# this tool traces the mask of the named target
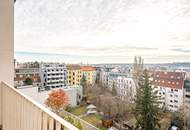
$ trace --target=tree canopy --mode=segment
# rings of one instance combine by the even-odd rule
[[[46,101],[45,104],[49,107],[54,111],[57,113],[58,112],[67,106],[68,106],[69,102],[68,104],[69,99],[66,93],[61,89],[57,90],[53,90],[49,95],[49,96]]]
[[[137,90],[136,101],[136,103],[134,111],[136,119],[136,129],[139,130],[158,130],[159,128],[159,117],[160,115],[158,105],[157,97],[155,95],[155,91],[154,93],[150,83],[147,71],[145,70],[142,77],[139,82],[139,86]]]
[[[24,82],[25,82],[26,85],[32,85],[33,84],[33,80],[31,78],[27,77]]]

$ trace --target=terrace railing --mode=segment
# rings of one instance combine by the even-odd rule
[[[74,126],[70,123],[57,115],[46,108],[42,105],[33,100],[22,93],[13,87],[4,82],[1,82],[0,85],[0,129],[5,130],[80,130]]]

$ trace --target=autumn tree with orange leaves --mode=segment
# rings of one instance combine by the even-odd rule
[[[57,90],[54,90],[50,93],[48,99],[47,97],[45,104],[46,104],[48,108],[49,106],[52,110],[53,111],[57,113],[58,113],[62,110],[67,106],[68,106],[69,102],[68,104],[69,99],[66,93],[61,89]]]

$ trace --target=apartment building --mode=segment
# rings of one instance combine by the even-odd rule
[[[118,69],[114,69],[110,71],[108,75],[108,89],[111,90],[112,90],[112,88],[115,82],[116,83],[117,82],[117,78],[120,77],[129,77],[129,73],[124,72],[120,72]]]
[[[190,80],[190,68],[185,70],[186,76],[185,74],[185,79]]]
[[[157,94],[161,103],[160,102],[160,107],[164,107],[169,110],[174,111],[178,110],[183,104],[184,83],[185,73],[181,72],[176,72],[158,71],[154,71],[152,75],[153,81],[152,81],[154,89],[155,90],[157,91]]]
[[[133,102],[135,98],[136,92],[136,88],[134,80],[130,77],[120,76],[118,78],[117,76],[116,84],[117,88],[116,86],[117,93],[121,100],[123,100]]]
[[[185,113],[190,113],[190,80],[188,79],[189,80],[185,80],[184,85],[184,90],[185,88],[184,93],[184,109]],[[189,123],[190,115],[190,114],[185,114],[185,118],[184,118],[185,120],[185,124],[188,126],[190,126],[190,121]]]
[[[25,82],[26,78],[28,78],[32,79],[33,83],[37,83],[36,84],[40,83],[40,81],[39,68],[17,68],[15,69],[14,84],[16,86],[20,86],[24,85],[24,80]]]
[[[104,86],[105,86],[110,90],[112,90],[112,85],[113,87],[114,82],[116,82],[118,77],[122,76],[126,77],[130,77],[130,73],[124,72],[122,70],[122,72],[118,69],[114,68],[116,69],[110,68],[102,68],[100,72],[100,80]]]
[[[36,61],[34,62],[28,62],[20,63],[15,60],[17,59],[14,59],[14,66],[17,68],[39,68],[39,65],[40,63]]]
[[[71,86],[76,85],[80,85],[81,80],[82,78],[82,74],[80,65],[71,64],[66,66],[67,70],[67,84]]]
[[[94,67],[90,66],[82,66],[81,69],[82,75],[84,75],[86,79],[87,83],[93,85],[95,83],[96,77],[96,69]]]
[[[108,87],[108,78],[110,71],[105,69],[102,69],[100,72],[100,82],[101,82],[103,86]]]
[[[67,70],[65,64],[55,63],[44,63],[40,64],[40,74],[42,87],[48,90],[48,89],[60,87],[63,87],[67,85]]]

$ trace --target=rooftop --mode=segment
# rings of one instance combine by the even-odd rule
[[[86,71],[95,71],[96,69],[94,67],[90,66],[83,66],[82,65],[81,70]]]
[[[70,64],[66,65],[66,68],[69,70],[80,70],[81,69],[80,65],[74,64]]]
[[[184,87],[184,83],[185,73],[181,72],[175,72],[159,71],[154,71],[152,75],[153,77],[153,84],[156,85],[166,87],[177,89],[182,89]]]

